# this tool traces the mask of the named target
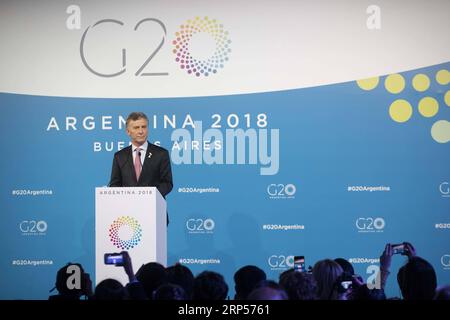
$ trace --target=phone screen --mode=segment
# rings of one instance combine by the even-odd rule
[[[105,264],[118,265],[123,265],[123,258],[122,254],[105,254],[104,257],[104,262]]]
[[[352,285],[352,281],[342,281],[341,284],[342,288],[345,290],[349,289]]]
[[[404,252],[404,244],[398,244],[396,245],[392,245],[392,253],[395,254],[403,254]]]
[[[304,272],[305,270],[305,260],[304,256],[295,256],[294,259],[294,270],[300,272]]]

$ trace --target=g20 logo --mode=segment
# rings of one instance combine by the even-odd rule
[[[286,197],[292,197],[295,195],[296,191],[296,186],[293,184],[269,184],[267,188],[267,193],[272,197],[277,197],[281,198]]]
[[[128,250],[137,246],[140,242],[142,238],[142,234],[143,230],[139,222],[135,218],[128,216],[122,216],[113,221],[109,228],[109,238],[113,245],[120,249],[124,250]]]
[[[185,25],[181,25],[179,31],[175,34],[176,38],[172,43],[174,47],[173,52],[176,56],[175,61],[179,64],[180,68],[186,70],[187,73],[199,77],[202,75],[207,77],[211,74],[215,74],[219,69],[224,67],[224,63],[229,60],[229,55],[231,52],[231,48],[229,47],[231,43],[228,32],[223,29],[223,25],[217,22],[215,19],[211,20],[207,17],[203,19],[196,17],[195,19],[186,21]],[[210,57],[202,59],[196,59],[191,52],[191,45],[192,39],[201,34],[210,36],[215,44],[214,52]]]
[[[20,221],[19,227],[21,232],[24,233],[42,233],[46,232],[47,228],[48,227],[46,222],[42,220],[41,221],[29,220],[25,220],[21,222]]]
[[[369,217],[365,218],[361,217],[357,219],[355,223],[358,230],[363,231],[369,231],[367,232],[374,231],[372,232],[384,230],[385,225],[385,221],[383,218],[379,217],[375,218]]]
[[[271,255],[268,259],[268,263],[271,268],[274,269],[286,269],[293,268],[294,266],[294,256],[292,255],[287,256],[283,255]]]
[[[215,226],[215,224],[214,220],[210,218],[204,219],[202,219],[198,218],[198,219],[191,218],[186,221],[186,228],[191,232],[209,232],[213,230]]]
[[[224,29],[223,25],[219,23],[214,19],[196,17],[195,19],[187,20],[179,29],[175,34],[175,38],[172,42],[173,47],[174,61],[184,70],[189,74],[197,77],[206,76],[217,73],[229,59],[229,55],[231,52],[229,34]],[[108,25],[112,27],[121,28],[125,26],[125,22],[115,19],[102,19],[92,25],[87,27],[82,36],[79,49],[82,62],[85,67],[92,73],[100,77],[115,77],[124,74],[127,70],[127,48],[121,48],[121,59],[118,63],[116,70],[107,73],[98,71],[92,64],[88,62],[86,51],[86,40],[94,30],[98,30],[98,26],[103,26]],[[135,76],[166,76],[170,74],[166,71],[150,72],[148,65],[160,51],[166,43],[167,29],[163,21],[156,18],[144,18],[137,22],[133,28],[133,32],[138,32],[140,27],[145,24],[156,26],[161,32],[161,36],[157,45],[148,52],[144,60],[139,63],[139,67],[133,71]],[[199,35],[205,35],[213,41],[214,45],[214,49],[208,57],[196,58],[192,51],[192,43]]]
[[[441,264],[443,265],[444,269],[450,269],[450,254],[444,254],[441,258]]]
[[[448,182],[444,182],[439,185],[439,190],[443,198],[444,197],[450,197],[450,189],[449,184]]]

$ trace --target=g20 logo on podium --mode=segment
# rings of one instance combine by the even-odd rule
[[[132,248],[138,245],[141,240],[142,236],[142,228],[138,221],[132,217],[126,216],[121,216],[112,223],[109,228],[109,234],[110,240],[114,246],[118,248],[123,250],[127,250]]]
[[[187,74],[199,77],[203,76],[207,77],[218,72],[225,64],[229,60],[229,56],[231,52],[229,34],[221,23],[214,19],[196,17],[187,21],[179,27],[172,42],[172,52],[174,56],[173,61],[178,64],[180,69],[185,70]],[[127,55],[127,48],[121,48],[121,61],[118,61],[116,68],[109,72],[100,71],[93,63],[88,61],[87,56],[89,51],[86,47],[86,39],[88,39],[90,34],[97,31],[101,25],[103,30],[107,27],[115,27],[112,32],[116,31],[117,27],[121,28],[125,27],[125,22],[117,19],[106,18],[98,21],[91,26],[86,28],[81,38],[79,49],[82,62],[89,72],[100,77],[110,78],[119,76],[127,72],[127,65],[129,56],[133,56],[133,52]],[[139,62],[137,69],[132,71],[136,77],[147,76],[169,76],[168,70],[156,71],[149,70],[155,68],[149,64],[160,52],[166,43],[167,33],[167,29],[165,23],[159,19],[155,18],[144,18],[137,22],[133,28],[133,32],[140,32],[144,25],[151,25],[160,30],[160,38],[156,46],[150,49],[147,53],[145,59]],[[118,41],[125,42],[124,39]]]

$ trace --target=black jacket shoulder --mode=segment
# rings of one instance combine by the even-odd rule
[[[130,145],[118,151],[113,155],[115,156],[119,156],[124,155],[130,152],[130,151],[132,147],[132,145]]]
[[[158,146],[154,144],[149,143],[148,146],[149,149],[154,151],[157,152],[167,152],[168,154],[168,150],[162,147]]]

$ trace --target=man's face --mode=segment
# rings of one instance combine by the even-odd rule
[[[135,120],[136,121],[130,120],[127,127],[127,133],[130,137],[133,144],[137,146],[141,146],[143,144],[147,141],[148,133],[148,124],[146,120],[142,118],[141,119]]]

